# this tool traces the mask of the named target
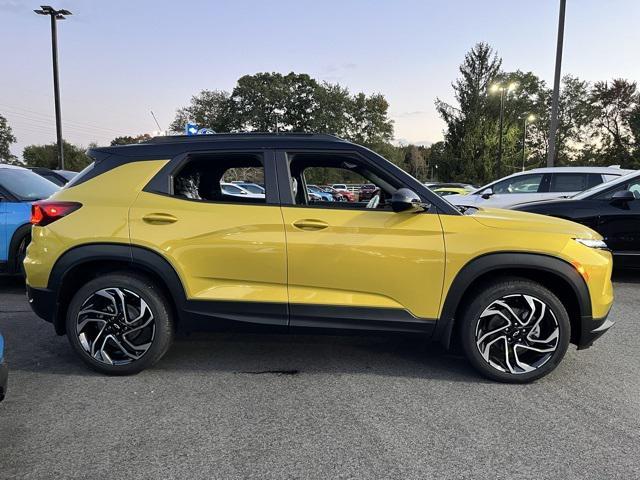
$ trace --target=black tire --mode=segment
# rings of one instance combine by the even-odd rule
[[[463,311],[459,333],[463,350],[470,363],[484,376],[493,380],[508,383],[527,383],[538,379],[550,373],[560,362],[566,353],[571,335],[569,318],[566,309],[558,297],[542,285],[529,279],[513,277],[500,279],[472,292],[469,306]],[[530,363],[522,361],[523,368],[519,367],[521,357],[529,354],[534,361]],[[534,324],[536,315],[542,318],[537,328]],[[495,322],[492,327],[481,329],[490,322]],[[531,319],[527,327],[522,324],[527,318]],[[532,348],[545,349],[544,353],[537,352]],[[493,314],[497,310],[504,314]],[[512,309],[503,308],[505,304]],[[552,337],[548,343],[543,342]]]
[[[70,302],[66,318],[66,330],[68,339],[73,349],[89,367],[99,372],[110,375],[128,375],[135,374],[153,365],[162,358],[172,343],[174,335],[174,324],[170,307],[166,298],[160,290],[150,279],[136,273],[117,272],[104,275],[90,281],[77,291]],[[125,358],[119,363],[108,356],[106,358],[115,363],[109,365],[101,355],[93,357],[81,342],[77,329],[80,311],[86,301],[96,298],[97,292],[114,292],[118,289],[134,300],[140,300],[140,311],[144,310],[152,317],[144,331],[150,337],[144,345],[150,345],[137,359]],[[98,343],[111,333],[123,344],[121,334],[131,335],[124,330],[117,332],[110,330],[93,343]],[[110,321],[93,327],[98,330],[107,325],[110,329],[123,328],[113,324],[124,325],[109,316]],[[116,345],[109,340],[107,345],[109,348]],[[123,300],[129,313],[131,307]],[[142,300],[146,304],[143,310]],[[135,325],[128,328],[134,329]],[[120,354],[125,350],[121,349]]]

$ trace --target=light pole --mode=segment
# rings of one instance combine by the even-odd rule
[[[524,117],[523,122],[523,127],[522,150],[522,171],[525,172],[526,152],[526,144],[527,126],[527,122],[532,123],[536,119],[535,115],[531,114]]]
[[[504,104],[505,94],[515,90],[519,86],[515,81],[507,85],[499,84],[492,84],[489,90],[493,93],[500,92],[500,104],[499,127],[499,138],[498,155],[496,173],[499,179],[501,175],[503,148],[503,133],[504,111]]]
[[[65,15],[71,15],[71,12],[65,9],[57,10],[50,6],[43,5],[40,10],[34,10],[34,12],[40,15],[47,15],[50,17],[51,25],[52,49],[53,72],[54,90],[54,95],[56,122],[56,128],[59,168],[64,170],[64,160],[60,103],[58,68],[57,37],[57,20],[65,20]]]
[[[554,82],[554,87],[552,99],[552,105],[549,134],[549,145],[547,161],[547,167],[553,167],[555,160],[555,147],[558,118],[559,93],[561,77],[561,69],[565,18],[566,0],[560,0],[560,7],[557,40],[556,56]]]

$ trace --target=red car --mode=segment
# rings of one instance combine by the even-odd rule
[[[330,186],[321,186],[322,190],[329,193],[333,195],[335,201],[342,201],[355,202],[355,195],[351,192],[347,190],[338,190]]]
[[[379,189],[376,185],[372,184],[366,184],[362,185],[359,191],[359,201],[362,202],[371,200],[379,191]]]

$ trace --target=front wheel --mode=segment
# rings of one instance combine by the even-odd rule
[[[104,275],[87,283],[75,294],[67,310],[66,331],[70,344],[83,361],[94,370],[111,375],[125,375],[137,373],[154,364],[165,354],[173,340],[173,320],[166,298],[153,282],[140,275],[123,272]]]
[[[541,378],[553,370],[560,362],[564,356],[568,347],[570,336],[570,321],[565,307],[553,293],[539,283],[527,279],[509,278],[494,282],[476,292],[469,305],[463,313],[460,333],[461,341],[465,354],[474,367],[485,376],[494,380],[511,383],[525,383]]]

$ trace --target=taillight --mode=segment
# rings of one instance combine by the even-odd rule
[[[32,210],[30,222],[34,225],[39,226],[45,226],[67,215],[80,208],[82,204],[76,202],[50,201],[43,200],[43,201],[34,202],[32,205]]]

